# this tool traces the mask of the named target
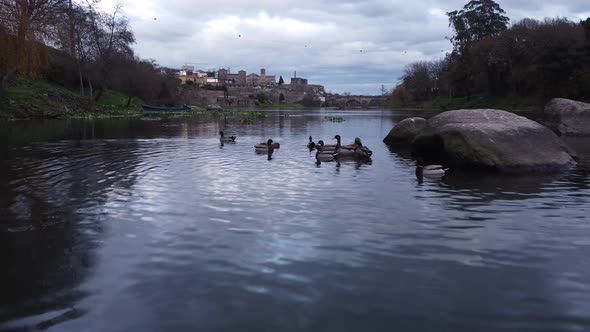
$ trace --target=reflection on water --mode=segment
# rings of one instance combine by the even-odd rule
[[[0,281],[3,286],[0,301],[0,330],[38,329],[132,331],[193,330],[391,330],[392,325],[406,331],[440,330],[457,331],[582,331],[590,328],[590,271],[589,176],[585,163],[565,174],[548,176],[493,176],[454,173],[442,180],[427,179],[418,184],[409,153],[389,150],[381,141],[395,123],[410,114],[375,111],[308,111],[289,114],[274,112],[250,125],[231,118],[196,117],[191,119],[21,122],[0,125],[3,161],[0,167]],[[349,160],[316,164],[315,153],[307,150],[308,136],[327,141],[337,133],[348,143],[358,136],[374,151],[370,164]],[[282,144],[269,159],[254,152],[254,145],[270,138]],[[219,145],[219,129],[238,136],[235,144]],[[323,121],[326,115],[342,117],[344,122]],[[581,155],[586,145],[572,145]]]

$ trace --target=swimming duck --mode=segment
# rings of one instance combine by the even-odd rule
[[[328,162],[336,160],[338,156],[336,153],[330,152],[322,152],[318,150],[316,153],[315,157],[316,159],[316,163],[319,164],[322,162]]]
[[[341,137],[340,135],[336,135],[332,138],[338,142],[334,145],[324,145],[325,150],[326,149],[337,149],[341,148],[348,149],[354,149],[358,147],[358,144],[362,145],[360,138],[356,138],[354,143],[346,145],[341,145]]]
[[[333,138],[337,140],[337,145],[325,145],[323,141],[319,140],[316,148],[319,152],[327,154],[332,154],[336,157],[345,158],[365,159],[369,159],[372,154],[372,151],[366,147],[362,145],[360,138],[356,138],[354,143],[349,145],[341,146],[341,139],[340,135],[337,135]]]
[[[269,139],[266,143],[262,143],[255,146],[255,152],[258,154],[267,154],[268,158],[268,160],[272,160],[272,155],[274,151],[274,145],[272,139]]]
[[[272,139],[268,139],[268,141],[266,142],[255,145],[255,151],[259,153],[266,153],[270,151],[271,151],[271,154],[277,146],[281,146],[277,144],[279,143],[273,143],[273,141]]]
[[[273,142],[272,139],[270,139],[266,142],[263,142],[255,145],[255,148],[258,149],[266,149],[268,146],[270,144],[272,145],[273,149],[278,149],[280,148],[280,144],[277,142]],[[270,141],[270,142],[269,144],[268,142]]]
[[[348,157],[358,159],[370,159],[371,155],[372,155],[372,151],[363,145],[361,139],[356,137],[354,143],[347,145],[341,146],[341,138],[338,134],[335,137],[337,140],[336,148],[335,152],[337,153],[339,158],[343,158]]]
[[[423,158],[418,158],[416,162],[416,172],[415,170],[416,175],[419,180],[424,177],[432,177],[436,178],[445,176],[449,168],[445,168],[444,166],[440,165],[425,165]]]
[[[312,141],[312,136],[309,136],[309,144],[308,142],[307,147],[310,151],[316,148],[316,143]]]
[[[343,147],[359,150],[357,152],[357,153],[361,153],[366,155],[370,157],[372,155],[372,151],[367,147],[363,145],[361,139],[357,137],[356,139],[355,137],[354,143]]]
[[[319,140],[317,144],[316,145],[316,149],[319,151],[325,151],[325,145],[323,140]]]
[[[223,143],[235,143],[236,136],[232,136],[226,137],[224,136],[224,132],[222,131],[219,132],[220,136],[220,142]]]
[[[337,140],[337,144],[325,144],[323,140],[319,140],[317,145],[316,146],[317,149],[321,149],[322,152],[326,152],[330,151],[335,152],[336,149],[338,148],[340,140],[340,136],[338,135],[337,135],[332,138],[336,140]]]

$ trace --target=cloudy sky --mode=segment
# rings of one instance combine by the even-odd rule
[[[135,32],[137,43],[134,48],[140,57],[153,59],[163,66],[178,68],[187,63],[202,69],[230,68],[234,72],[243,69],[250,73],[266,68],[268,74],[282,75],[286,82],[296,70],[298,76],[308,78],[311,83],[324,85],[327,91],[360,94],[380,94],[382,84],[389,90],[396,84],[405,65],[413,61],[438,59],[451,49],[450,44],[444,37],[452,35],[445,13],[462,7],[466,0],[322,0],[120,0]],[[590,16],[589,0],[496,0],[514,23],[522,18],[566,17],[577,21]],[[106,10],[114,5],[115,0],[102,0],[101,7]]]

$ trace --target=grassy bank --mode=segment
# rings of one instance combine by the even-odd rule
[[[46,118],[76,118],[126,116],[141,116],[141,100],[133,99],[130,107],[126,107],[128,97],[116,91],[106,90],[95,104],[77,93],[58,85],[43,81],[18,78],[8,87],[4,98],[0,99],[0,119],[23,119]]]

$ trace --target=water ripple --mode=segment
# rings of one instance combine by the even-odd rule
[[[391,324],[402,317],[425,317],[425,312],[437,312],[443,317],[423,326],[465,330],[537,329],[541,315],[556,330],[574,330],[589,323],[584,315],[590,308],[589,224],[588,220],[590,183],[586,166],[554,176],[476,176],[456,173],[443,180],[418,183],[407,155],[390,151],[380,140],[397,120],[386,112],[337,113],[347,119],[340,124],[322,122],[324,113],[310,112],[297,117],[272,116],[254,125],[198,119],[171,120],[166,126],[143,122],[145,136],[134,137],[130,131],[115,137],[43,142],[9,149],[5,176],[1,181],[0,227],[1,249],[12,254],[3,261],[8,273],[2,284],[13,284],[16,275],[38,275],[27,279],[35,291],[13,294],[0,303],[0,322],[29,316],[33,322],[43,310],[29,304],[21,313],[18,304],[43,294],[55,299],[62,290],[89,289],[88,300],[76,298],[75,305],[90,309],[86,314],[59,327],[74,331],[108,316],[118,317],[138,330],[168,329],[172,326],[152,321],[151,317],[160,317],[164,321],[190,321],[196,315],[203,319],[190,327],[207,330],[224,325],[222,317],[229,315],[228,321],[268,320],[268,309],[277,314],[277,326],[298,326],[289,312],[299,316],[303,329],[322,329],[311,323],[338,317],[348,329],[357,317],[365,329],[378,329],[366,317]],[[348,141],[359,135],[374,152],[373,163],[327,162],[317,166],[312,153],[305,149],[308,135],[324,139],[340,134]],[[254,152],[254,145],[271,137],[282,144],[271,160]],[[239,134],[237,143],[220,146],[216,134],[220,126]],[[106,329],[121,327],[115,320],[104,323]],[[69,269],[79,272],[80,280],[67,277]]]

